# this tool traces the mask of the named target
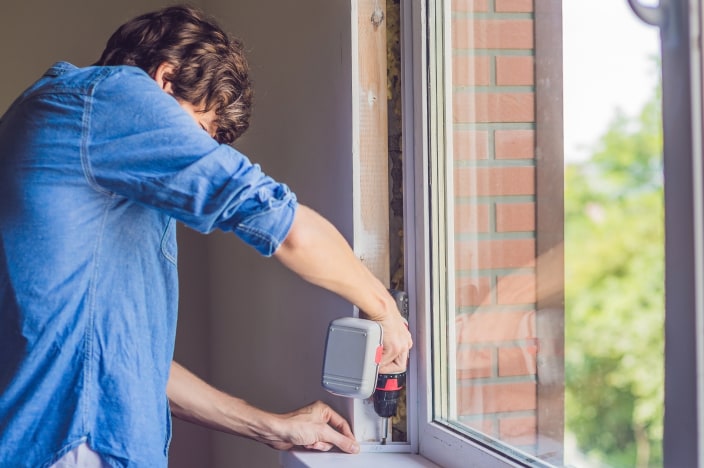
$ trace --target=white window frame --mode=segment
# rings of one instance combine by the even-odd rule
[[[411,316],[410,327],[417,332],[411,359],[413,369],[408,401],[417,401],[416,411],[410,411],[410,425],[418,430],[411,432],[412,445],[417,446],[421,455],[442,466],[512,467],[522,465],[485,445],[454,432],[433,421],[432,388],[432,347],[431,328],[432,300],[430,282],[432,273],[430,264],[431,246],[429,235],[429,200],[426,183],[429,179],[429,156],[432,152],[428,139],[429,110],[428,105],[428,64],[427,36],[429,27],[426,1],[401,2],[402,34],[403,93],[403,133],[406,162],[404,166],[404,224],[407,288],[409,292],[410,310],[416,312]],[[449,115],[449,109],[445,109],[445,116]]]
[[[704,28],[702,0],[660,0],[661,17],[663,64],[663,113],[665,149],[666,247],[666,349],[665,353],[666,379],[664,452],[665,466],[688,466],[704,468],[704,314],[704,158],[702,154],[702,110],[703,104],[702,32]],[[416,412],[410,411],[413,445],[417,444],[420,454],[443,466],[483,467],[526,466],[519,461],[511,459],[478,441],[452,431],[433,421],[431,322],[432,301],[430,279],[429,199],[426,188],[429,177],[429,156],[433,151],[428,142],[428,73],[429,69],[427,44],[428,18],[426,1],[402,2],[402,61],[404,69],[404,144],[407,160],[404,177],[407,286],[412,311],[411,326],[416,332],[416,343],[412,356],[413,368],[409,398],[417,400]]]

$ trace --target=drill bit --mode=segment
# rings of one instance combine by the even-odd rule
[[[382,430],[381,445],[386,445],[388,431],[389,429],[389,418],[382,418]]]

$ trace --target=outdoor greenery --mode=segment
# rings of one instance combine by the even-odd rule
[[[620,467],[662,467],[662,439],[664,363],[663,351],[664,301],[664,213],[663,209],[661,100],[659,88],[636,118],[618,112],[588,161],[567,164],[565,175],[566,339],[566,432],[574,437],[580,450],[599,466]]]

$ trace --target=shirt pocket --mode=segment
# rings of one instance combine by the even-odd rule
[[[161,244],[160,248],[163,256],[170,262],[175,265],[177,264],[177,253],[176,226],[176,222],[174,218],[169,218],[161,239]]]

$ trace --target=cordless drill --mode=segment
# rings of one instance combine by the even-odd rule
[[[387,435],[389,431],[389,422],[390,418],[396,415],[399,400],[401,396],[401,392],[406,383],[406,371],[396,373],[378,373],[376,388],[372,396],[375,412],[381,417],[383,422],[381,444],[386,444]],[[408,298],[405,292],[393,290],[388,290],[396,302],[397,308],[407,322],[409,314],[408,307]]]

